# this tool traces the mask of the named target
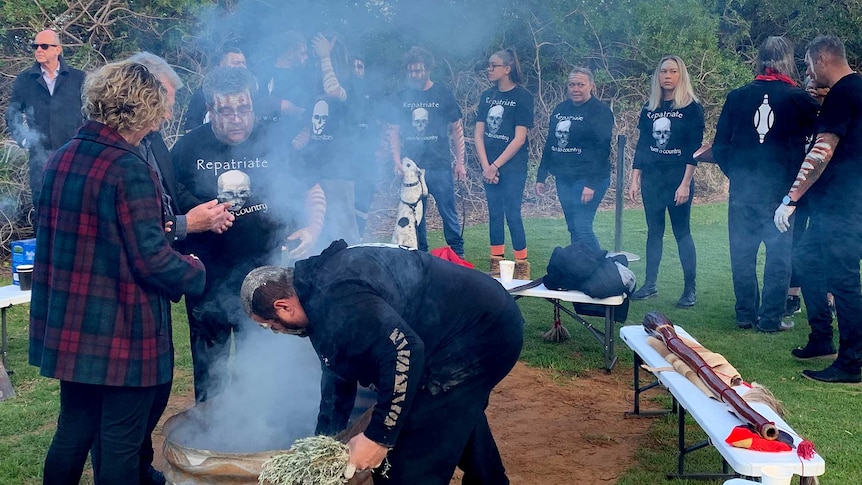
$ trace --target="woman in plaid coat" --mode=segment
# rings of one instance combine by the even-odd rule
[[[202,263],[193,256],[184,256],[172,249],[165,236],[161,192],[157,173],[147,163],[138,146],[142,137],[159,127],[168,109],[166,90],[143,65],[127,62],[109,64],[88,76],[84,85],[84,110],[89,120],[70,141],[47,161],[42,194],[37,203],[36,247],[30,321],[30,364],[39,366],[42,376],[60,379],[60,413],[56,432],[46,458],[43,484],[78,484],[89,450],[98,432],[101,464],[96,480],[103,485],[138,483],[138,455],[145,433],[147,417],[157,385],[170,381],[174,368],[169,299],[178,300],[184,294],[199,294],[204,288],[205,273]]]

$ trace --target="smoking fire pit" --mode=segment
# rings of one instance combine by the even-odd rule
[[[260,421],[260,414],[235,416],[226,421],[218,401],[208,401],[171,417],[164,423],[163,432],[165,437],[163,453],[167,464],[164,474],[169,484],[181,485],[236,484],[256,485],[263,463],[274,455],[286,453],[296,439],[314,435],[314,419],[302,425],[269,422],[266,426],[270,433],[260,433],[258,426],[251,421]],[[365,411],[362,415],[352,420],[351,426],[336,437],[345,443],[364,429],[370,419],[372,409],[367,409],[373,402],[373,397],[360,393],[354,413]],[[370,474],[358,475],[348,483],[352,485],[372,485]]]

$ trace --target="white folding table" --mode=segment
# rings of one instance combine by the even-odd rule
[[[11,373],[8,367],[7,360],[7,310],[15,305],[29,303],[31,298],[31,291],[22,291],[18,285],[9,285],[5,286],[0,286],[0,358],[7,372]]]
[[[545,299],[553,304],[555,321],[560,319],[560,312],[565,313],[584,326],[603,347],[605,369],[610,372],[617,360],[614,350],[614,332],[615,308],[623,303],[626,297],[624,293],[620,295],[607,298],[593,298],[582,292],[574,290],[564,291],[548,289],[543,283],[535,287],[511,293],[517,299],[523,297],[536,297]],[[592,304],[604,307],[605,312],[604,319],[604,330],[599,330],[570,308],[563,306],[561,302]],[[508,290],[530,283],[530,280],[521,280],[515,279],[504,283],[498,278],[496,279]]]
[[[655,370],[656,381],[669,390],[678,406],[678,469],[676,474],[669,474],[667,478],[728,478],[726,464],[743,477],[761,477],[761,467],[768,465],[779,465],[790,469],[798,476],[821,476],[825,471],[825,463],[822,457],[816,453],[812,459],[804,460],[798,456],[795,449],[787,452],[763,452],[734,447],[725,442],[733,428],[745,423],[729,410],[729,406],[708,396],[685,377],[674,370],[661,354],[648,344],[646,331],[642,325],[630,325],[620,328],[620,338],[634,351],[635,400],[636,412],[641,390],[637,382],[640,364],[644,363]],[[684,472],[684,462],[686,454],[712,444],[722,456],[724,474],[693,474]],[[777,426],[779,430],[787,432],[794,440],[797,446],[802,439],[787,423],[764,403],[750,403],[752,408]],[[684,422],[686,413],[690,414],[709,437],[707,441],[686,447]],[[677,335],[695,341],[683,328],[675,326]]]

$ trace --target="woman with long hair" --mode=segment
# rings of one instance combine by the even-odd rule
[[[516,54],[511,48],[495,52],[490,56],[487,71],[488,79],[494,84],[480,96],[474,136],[477,156],[481,166],[488,206],[490,242],[490,268],[492,276],[499,276],[499,263],[505,256],[505,224],[508,223],[514,254],[516,279],[530,279],[530,266],[527,260],[527,243],[521,213],[521,207],[526,180],[529,143],[527,137],[528,131],[533,125],[533,97],[522,85],[523,77]]]
[[[554,175],[557,193],[566,221],[572,244],[581,242],[596,250],[601,248],[593,230],[593,223],[597,209],[609,186],[610,168],[609,160],[614,119],[613,114],[606,104],[591,95],[595,87],[592,70],[577,66],[569,74],[566,87],[568,98],[555,107],[550,117],[547,137],[540,165],[538,169],[535,189],[538,196],[544,192],[546,179],[549,174]]]
[[[683,61],[678,56],[668,55],[661,59],[653,75],[649,100],[642,110],[638,126],[640,134],[634,159],[631,182],[628,192],[629,199],[635,203],[637,193],[641,191],[647,226],[646,269],[645,283],[631,296],[635,301],[657,296],[657,277],[662,254],[665,225],[665,211],[669,214],[673,233],[677,242],[684,278],[684,290],[676,305],[681,308],[692,307],[696,302],[696,251],[690,230],[691,207],[694,191],[693,178],[697,163],[692,156],[701,145],[705,123],[703,109],[694,93],[689,74]]]

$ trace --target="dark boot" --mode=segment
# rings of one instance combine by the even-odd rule
[[[837,357],[837,353],[831,341],[823,342],[812,342],[810,339],[803,348],[796,348],[791,350],[791,353],[794,358],[798,360],[805,361],[815,359],[833,359]]]
[[[644,300],[653,297],[657,296],[657,287],[655,281],[651,282],[647,281],[637,290],[629,296],[633,300]]]
[[[682,294],[676,304],[677,308],[689,308],[694,306],[697,300],[696,295],[696,287],[694,282],[686,284]]]

